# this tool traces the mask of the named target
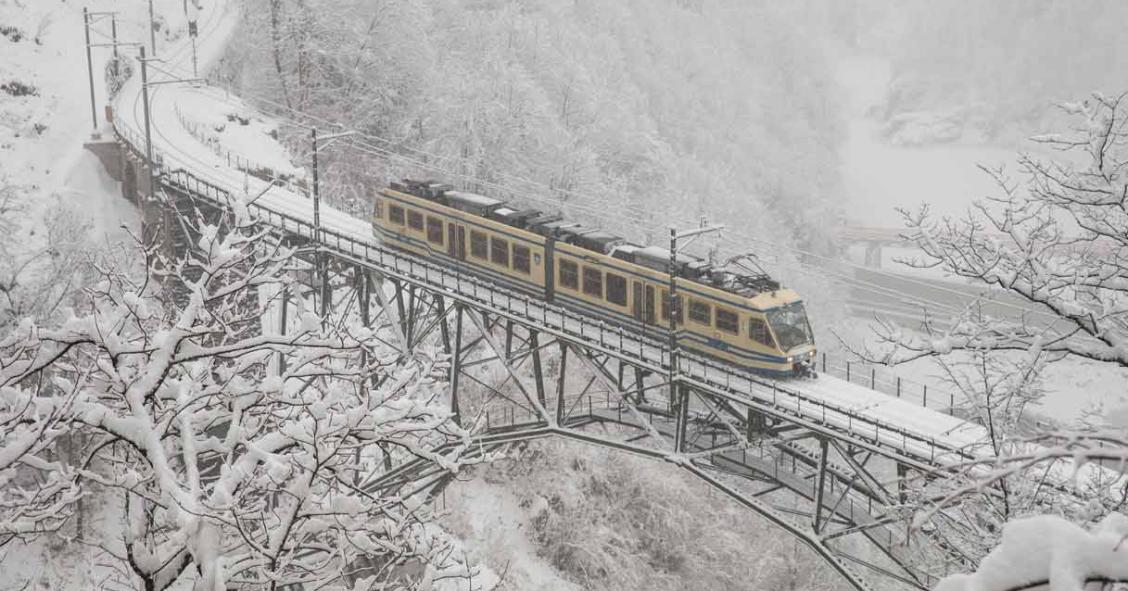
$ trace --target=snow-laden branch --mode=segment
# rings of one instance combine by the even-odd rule
[[[470,574],[420,498],[390,492],[377,497],[358,484],[400,458],[426,458],[448,474],[459,471],[472,440],[435,401],[442,399],[443,364],[427,356],[407,358],[348,313],[322,320],[287,271],[304,264],[245,217],[233,228],[199,222],[196,249],[178,261],[165,261],[159,282],[98,267],[100,277],[86,289],[86,304],[53,326],[24,321],[0,342],[0,483],[0,535],[25,535],[57,527],[69,514],[71,504],[93,486],[122,492],[128,507],[124,549],[119,558],[148,588],[161,589],[188,575],[200,591],[220,590],[234,584],[348,586],[364,578],[411,588]],[[263,324],[282,297],[289,300],[294,322],[282,335]],[[58,440],[76,432],[93,439],[78,456],[60,460],[54,452]],[[177,292],[175,298],[155,299],[155,290]]]
[[[1019,163],[1020,183],[1002,170],[984,169],[998,184],[1003,195],[977,203],[963,220],[933,218],[927,209],[903,213],[907,227],[905,236],[923,250],[923,257],[909,263],[924,267],[942,267],[949,273],[998,289],[1027,303],[1030,312],[1007,317],[982,315],[974,305],[943,329],[930,322],[925,337],[887,328],[879,332],[887,346],[872,354],[888,363],[958,350],[1014,349],[1056,352],[1128,366],[1128,154],[1124,149],[1128,138],[1128,109],[1123,96],[1112,98],[1095,95],[1087,101],[1067,107],[1080,124],[1066,134],[1038,136],[1035,140],[1071,154],[1051,162],[1022,154]]]

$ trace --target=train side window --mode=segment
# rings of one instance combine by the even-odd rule
[[[579,272],[577,263],[564,259],[559,259],[559,282],[561,287],[575,290],[579,290]]]
[[[611,303],[623,306],[627,305],[627,283],[625,278],[619,275],[608,272],[606,275],[606,299]]]
[[[403,226],[405,222],[405,213],[403,207],[396,205],[391,205],[389,208],[389,219],[391,223]]]
[[[749,319],[749,337],[753,340],[768,347],[774,347],[773,340],[763,319],[754,317]]]
[[[433,216],[427,216],[426,223],[427,241],[433,244],[442,245],[443,241],[443,223],[441,219]]]
[[[374,218],[378,219],[382,219],[383,200],[377,198],[374,201],[373,212]]]
[[[530,264],[530,249],[525,246],[514,244],[513,247],[513,269],[527,275],[531,273]]]
[[[599,269],[586,266],[583,269],[583,293],[595,297],[603,298],[603,273]]]
[[[690,300],[688,314],[689,319],[699,324],[708,326],[712,326],[712,312],[710,304],[691,298]]]
[[[485,233],[471,229],[470,234],[470,253],[472,257],[484,260],[488,260],[488,239]]]
[[[739,334],[739,322],[738,315],[732,311],[718,306],[716,309],[716,326],[718,330],[735,335]]]
[[[664,321],[670,321],[669,292],[666,290],[661,290],[660,295],[660,318]]]
[[[495,264],[507,267],[509,266],[509,245],[507,240],[494,237],[490,237],[491,249],[491,262]]]
[[[408,224],[409,227],[414,230],[422,230],[424,226],[423,217],[422,213],[412,210],[408,210],[407,214]]]

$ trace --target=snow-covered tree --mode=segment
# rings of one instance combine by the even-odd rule
[[[963,465],[960,478],[925,487],[932,496],[927,511],[950,528],[942,532],[974,563],[1007,536],[1003,524],[1030,513],[1057,514],[1084,525],[1126,510],[1128,490],[1122,476],[1128,463],[1128,432],[1095,427],[1074,431],[1044,431],[1023,412],[1041,393],[1039,376],[1045,364],[1070,356],[1128,367],[1128,171],[1126,95],[1111,97],[1094,93],[1088,100],[1061,106],[1075,123],[1066,133],[1037,136],[1033,140],[1063,153],[1051,160],[1024,154],[1019,157],[1020,181],[1000,169],[985,171],[995,179],[1003,194],[977,203],[964,220],[934,219],[927,209],[906,213],[907,235],[925,254],[909,264],[943,268],[947,273],[995,288],[990,294],[1002,292],[1021,299],[1030,311],[1008,316],[978,300],[942,324],[927,317],[920,331],[908,331],[884,322],[876,328],[879,344],[866,355],[889,364],[927,357],[935,358],[966,401],[959,410],[985,427],[989,436],[975,452],[982,458]],[[1087,468],[1088,461],[1095,461],[1108,470]]]
[[[640,238],[639,227],[723,215],[735,226],[746,225],[756,238],[822,245],[816,229],[834,218],[838,170],[832,165],[842,129],[834,102],[828,63],[809,33],[809,14],[799,6],[732,1],[697,3],[671,0],[617,2],[452,2],[448,0],[248,0],[244,31],[227,55],[227,67],[215,76],[231,81],[248,98],[267,98],[286,118],[307,117],[302,123],[324,126],[327,119],[384,139],[335,149],[321,159],[326,198],[358,214],[367,203],[350,197],[363,192],[340,189],[410,176],[437,176],[470,189],[497,195],[507,188],[531,206],[563,208],[571,217]],[[296,138],[305,153],[306,132]],[[783,104],[784,116],[770,110]]]
[[[1097,94],[1085,101],[1062,106],[1078,122],[1068,133],[1038,136],[1033,140],[1065,153],[1059,159],[1047,160],[1026,154],[1019,156],[1021,183],[1001,170],[989,170],[1003,193],[976,204],[965,220],[934,219],[926,209],[906,214],[907,235],[924,253],[924,258],[910,263],[918,266],[941,267],[952,275],[997,288],[1026,301],[1041,314],[1026,314],[1013,318],[981,314],[975,317],[971,308],[948,329],[926,322],[924,336],[891,330],[882,331],[889,346],[882,352],[884,360],[897,362],[959,350],[985,349],[1057,353],[1128,366],[1128,234],[1128,127],[1128,109],[1124,95],[1112,98]]]
[[[7,328],[21,318],[31,316],[41,319],[50,317],[69,302],[69,298],[84,280],[89,247],[86,237],[87,222],[77,212],[36,188],[15,184],[0,177],[0,330]],[[47,204],[46,208],[34,208],[29,205],[36,200]]]
[[[440,403],[444,359],[423,353],[406,358],[345,311],[321,319],[289,271],[304,262],[245,215],[229,226],[200,223],[197,249],[137,279],[110,266],[97,266],[97,278],[86,286],[82,304],[55,325],[24,319],[0,341],[0,541],[59,528],[77,499],[98,494],[123,510],[124,519],[116,538],[94,540],[117,562],[123,581],[132,587],[163,590],[180,578],[190,578],[199,591],[238,588],[345,588],[430,589],[444,580],[462,581],[470,572],[441,530],[432,525],[430,505],[410,490],[373,491],[364,484],[390,461],[421,456],[455,473],[471,440]],[[268,325],[283,298],[288,298],[292,324],[282,335]],[[86,445],[63,454],[59,442],[81,434]],[[179,297],[153,297],[171,290]]]

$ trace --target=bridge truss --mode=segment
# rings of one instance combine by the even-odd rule
[[[664,331],[640,335],[587,318],[573,311],[493,286],[488,280],[331,228],[316,228],[307,219],[253,204],[250,211],[279,238],[297,246],[310,268],[304,279],[324,314],[330,306],[348,306],[364,324],[387,326],[405,356],[423,349],[440,350],[449,360],[449,409],[475,437],[476,454],[486,454],[516,442],[556,437],[614,449],[666,463],[690,474],[804,542],[855,588],[930,588],[940,575],[972,566],[937,538],[909,528],[907,474],[934,475],[945,462],[962,458],[962,451],[859,412],[805,395],[789,382],[769,381],[736,368],[682,352],[672,373]],[[214,216],[229,212],[233,202],[229,192],[183,171],[159,174],[161,219],[158,235],[173,246],[195,243],[189,225],[176,221],[203,210]],[[422,459],[408,458],[367,480],[369,491],[436,495],[451,479],[449,472]],[[287,330],[287,303],[282,301],[277,330]]]

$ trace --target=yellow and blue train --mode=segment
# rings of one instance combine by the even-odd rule
[[[765,275],[720,269],[700,259],[679,253],[671,270],[668,249],[635,245],[609,233],[564,220],[561,215],[520,208],[506,202],[434,182],[405,180],[380,191],[374,203],[373,232],[383,243],[477,274],[502,286],[571,308],[584,315],[645,334],[658,335],[668,330],[670,315],[667,288],[672,270],[678,289],[678,343],[687,349],[774,377],[812,374],[816,347],[802,300],[796,292],[785,289]]]

